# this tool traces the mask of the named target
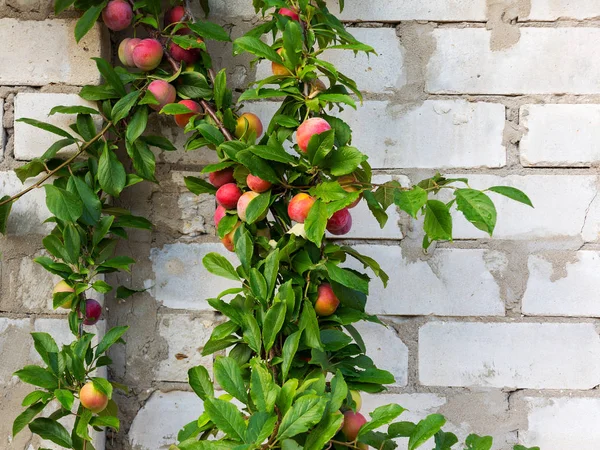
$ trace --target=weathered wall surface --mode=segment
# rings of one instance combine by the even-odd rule
[[[496,197],[499,219],[495,238],[490,240],[457,216],[454,241],[422,254],[420,226],[401,214],[393,214],[386,228],[381,231],[362,205],[357,207],[349,243],[380,260],[392,279],[387,291],[375,280],[368,309],[389,325],[387,329],[370,325],[361,326],[372,358],[397,377],[387,394],[366,396],[366,412],[382,403],[398,402],[408,409],[405,420],[416,420],[434,411],[447,415],[452,430],[464,438],[470,431],[494,436],[497,449],[507,450],[517,443],[549,450],[597,450],[600,446],[600,408],[599,273],[600,265],[600,174],[600,63],[596,53],[600,35],[600,4],[587,0],[375,0],[368,2],[349,1],[342,16],[357,36],[375,47],[381,56],[368,58],[331,53],[327,57],[356,78],[367,99],[361,108],[341,114],[354,127],[355,145],[368,154],[380,180],[395,178],[405,185],[442,169],[444,173],[469,177],[473,186],[508,185],[526,190],[536,206],[534,210]],[[107,438],[108,449],[152,450],[169,448],[180,426],[198,417],[203,405],[186,385],[187,368],[201,363],[210,368],[212,360],[199,354],[219,318],[204,300],[228,286],[205,272],[199,262],[205,253],[222,249],[214,235],[212,198],[186,193],[182,177],[216,160],[209,150],[185,153],[181,151],[158,155],[160,185],[141,185],[118,201],[154,221],[155,232],[136,232],[120,250],[138,260],[131,275],[121,276],[119,281],[151,290],[124,302],[106,298],[108,325],[131,325],[126,346],[115,349],[109,376],[132,387],[129,395],[117,398],[122,410],[123,432]],[[0,29],[1,46],[0,63],[0,150],[0,192],[16,192],[20,186],[10,169],[47,149],[47,136],[13,123],[20,116],[43,118],[53,105],[76,101],[77,86],[98,81],[90,58],[101,53],[99,28],[77,47],[72,40],[72,21],[47,18],[46,2],[0,1],[0,16]],[[28,449],[30,435],[10,442],[10,423],[26,390],[9,375],[32,356],[27,332],[59,322],[61,315],[49,308],[52,279],[30,261],[40,250],[45,210],[41,191],[17,203],[9,238],[1,238],[0,289],[0,449]],[[248,67],[246,58],[232,58],[230,46],[212,45],[216,65],[229,68],[230,80],[241,89],[267,69]],[[250,0],[214,1],[215,20],[231,25],[235,37],[255,19]],[[183,146],[184,139],[167,119],[155,117],[154,126]],[[275,105],[262,103],[245,106],[268,121]]]

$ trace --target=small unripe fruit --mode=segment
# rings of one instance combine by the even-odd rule
[[[283,8],[279,9],[278,14],[289,17],[291,19],[295,21],[299,21],[299,16],[297,12],[291,9],[286,8]]]
[[[272,71],[273,75],[278,76],[289,76],[293,74],[282,64],[276,63],[277,62],[272,62]],[[277,52],[280,56],[282,53],[283,49],[279,49]]]
[[[214,218],[215,227],[218,227],[218,225],[222,218],[225,217],[226,213],[226,209],[222,206],[218,205],[215,211]]]
[[[56,285],[53,290],[53,295],[59,293],[67,292],[71,293],[75,292],[74,288],[69,285],[66,281],[63,280],[56,284]],[[69,301],[61,306],[62,308],[69,309],[72,307],[72,301]]]
[[[253,192],[261,193],[265,192],[271,188],[272,185],[273,184],[249,173],[246,180],[248,186]]]
[[[288,214],[291,220],[300,223],[304,223],[309,212],[316,199],[305,193],[300,193],[293,197],[288,205]]]
[[[228,183],[234,183],[235,181],[233,168],[228,168],[218,171],[209,173],[209,180],[212,185],[218,188]]]
[[[194,64],[198,60],[200,56],[200,50],[196,48],[185,49],[174,43],[171,43],[169,47],[169,52],[173,59],[179,62],[183,61],[188,65]],[[201,42],[200,38],[197,40]]]
[[[235,183],[227,183],[219,188],[216,193],[216,200],[218,204],[229,210],[236,209],[238,201],[242,195],[242,192]]]
[[[344,414],[344,424],[342,428],[342,432],[348,441],[354,441],[357,437],[360,429],[367,421],[365,417],[361,413],[350,411],[346,411]]]
[[[120,43],[118,50],[118,55],[121,62],[124,66],[129,67],[135,67],[135,64],[133,60],[133,51],[135,47],[141,42],[141,39],[135,38],[126,38]]]
[[[332,315],[337,309],[340,303],[339,299],[337,297],[333,291],[331,285],[327,283],[322,283],[318,288],[317,295],[317,299],[314,306],[315,311],[318,316],[324,317]]]
[[[83,407],[93,412],[94,413],[98,413],[104,410],[108,404],[108,397],[104,394],[95,388],[92,382],[87,382],[81,389],[79,394],[81,403]]]
[[[297,130],[296,137],[298,145],[302,152],[306,152],[310,139],[315,135],[331,130],[331,127],[328,122],[321,118],[310,118],[302,123]]]
[[[234,133],[237,138],[242,138],[245,134],[246,136],[254,132],[257,138],[261,136],[263,132],[263,126],[261,121],[258,116],[252,113],[243,113],[237,120],[236,128]]]
[[[355,402],[356,406],[356,412],[359,412],[362,406],[362,398],[359,392],[355,390],[350,390],[351,397],[354,402]]]
[[[351,175],[346,175],[339,177],[337,181],[346,192],[355,192],[359,191],[357,179],[354,175],[350,174]],[[362,193],[358,199],[348,206],[349,209],[354,208],[360,201],[362,197]]]
[[[166,105],[175,102],[176,98],[176,90],[174,86],[163,80],[154,80],[149,84],[148,89],[154,96],[159,103],[158,105],[149,105],[153,110],[160,111]]]
[[[166,27],[172,24],[176,23],[181,22],[185,14],[185,8],[182,6],[176,6],[166,12],[164,16],[164,26]]]
[[[160,65],[163,55],[163,48],[159,41],[155,39],[144,39],[137,44],[133,50],[133,61],[136,67],[144,71],[151,71]]]
[[[224,237],[221,241],[225,247],[225,248],[231,252],[235,252],[234,237],[235,232],[240,225],[239,221],[232,231],[226,235]]]
[[[121,31],[127,28],[131,24],[133,16],[133,12],[132,8],[128,2],[123,0],[110,0],[102,12],[102,17],[103,21],[108,28],[113,31]]]
[[[253,199],[259,196],[258,192],[248,191],[241,195],[238,200],[237,205],[237,213],[240,219],[245,222],[246,220],[246,211],[249,204]]]
[[[193,112],[190,113],[178,114],[173,117],[178,126],[182,128],[185,128],[191,118],[197,115],[202,112],[202,107],[196,102],[192,100],[186,100],[182,100],[178,103],[185,106]]]
[[[327,231],[335,235],[341,235],[345,234],[350,231],[352,223],[352,218],[350,213],[347,208],[345,208],[334,213],[327,223]],[[350,224],[350,226],[347,225]]]
[[[102,313],[102,308],[99,302],[93,299],[86,299],[85,315],[84,324],[87,325],[94,325],[99,319]]]

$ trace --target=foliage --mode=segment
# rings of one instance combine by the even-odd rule
[[[233,209],[219,222],[218,237],[230,240],[241,264],[236,268],[218,253],[211,253],[202,260],[208,272],[239,282],[239,288],[231,289],[208,301],[226,320],[215,328],[202,353],[208,355],[226,350],[226,356],[216,356],[213,381],[202,365],[189,370],[189,385],[204,402],[205,412],[181,430],[173,449],[298,449],[397,448],[396,438],[407,438],[411,450],[433,439],[438,450],[453,448],[459,441],[453,433],[441,431],[446,419],[435,413],[416,423],[398,420],[404,409],[394,404],[376,408],[354,439],[340,430],[345,416],[358,408],[351,391],[377,393],[395,380],[392,374],[375,367],[354,324],[363,320],[380,323],[377,317],[364,312],[371,276],[345,266],[355,259],[386,285],[388,277],[376,261],[347,246],[326,239],[325,232],[334,214],[364,200],[382,228],[392,205],[423,222],[425,249],[437,240],[452,240],[452,208],[456,207],[468,221],[491,236],[496,224],[496,211],[488,191],[531,205],[526,195],[512,187],[498,186],[482,191],[471,188],[466,179],[449,179],[439,174],[406,188],[394,180],[380,185],[372,183],[372,171],[366,155],[352,145],[352,129],[334,114],[363,100],[355,82],[323,58],[324,51],[376,52],[354,38],[321,0],[253,0],[265,20],[232,43],[234,54],[249,53],[258,60],[274,64],[274,75],[258,81],[235,100],[223,69],[216,74],[204,41],[230,41],[227,31],[208,21],[196,22],[186,5],[183,21],[161,27],[161,6],[154,0],[135,3],[134,26],[143,28],[165,48],[164,64],[147,73],[113,66],[98,57],[95,62],[106,83],[82,88],[81,98],[97,102],[97,107],[56,107],[50,114],[74,114],[72,133],[29,118],[22,121],[61,137],[42,156],[16,170],[21,181],[40,176],[34,187],[44,186],[54,229],[42,242],[50,256],[36,259],[46,270],[63,278],[74,291],[54,294],[54,307],[70,307],[69,324],[75,340],[60,349],[49,334],[33,333],[34,345],[46,366],[28,366],[15,373],[21,380],[40,388],[27,396],[22,405],[27,408],[14,422],[14,435],[28,425],[31,431],[65,448],[91,449],[90,428],[119,427],[115,402],[96,415],[75,401],[87,381],[110,399],[113,387],[125,388],[94,376],[97,368],[112,363],[106,352],[121,339],[127,328],[113,328],[94,346],[93,335],[84,330],[86,292],[92,289],[105,294],[114,288],[97,276],[131,268],[132,259],[114,254],[118,239],[127,239],[127,228],[152,229],[150,222],[110,203],[127,188],[142,181],[157,182],[155,152],[176,150],[166,138],[146,133],[149,113],[160,102],[148,88],[155,79],[175,84],[179,99],[193,99],[202,110],[185,121],[186,151],[214,150],[221,162],[205,167],[199,177],[186,177],[187,188],[196,195],[214,194],[217,188],[205,180],[206,175],[232,169],[237,186],[248,191],[248,174],[273,184],[250,201],[242,222]],[[262,136],[249,122],[238,121],[244,104],[265,99],[278,99],[281,104]],[[77,41],[91,28],[108,2],[56,0],[57,13],[73,4],[84,12],[75,29]],[[324,119],[331,130],[312,135],[304,152],[293,135],[300,125],[312,116]],[[303,224],[292,226],[287,207],[296,194],[309,194],[315,200]],[[322,314],[317,304],[322,286],[329,286],[339,304],[331,315]],[[173,58],[171,44],[201,51],[195,64],[180,63]],[[0,231],[5,232],[10,207],[22,194],[0,200]],[[466,439],[466,449],[491,449],[491,438],[472,435]],[[191,112],[187,105],[169,103],[159,113],[178,117]],[[61,408],[48,417],[36,418],[53,399]],[[77,416],[71,433],[57,420],[68,415]],[[78,152],[67,159],[58,151],[75,143]],[[116,294],[124,299],[137,291],[119,286]],[[215,392],[215,381],[226,393]],[[262,37],[271,37],[272,45],[265,44]]]

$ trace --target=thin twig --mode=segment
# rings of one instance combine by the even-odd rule
[[[99,139],[103,136],[103,135],[109,128],[113,126],[112,122],[109,122],[97,135],[84,145],[81,148],[77,153],[56,168],[49,172],[40,180],[28,188],[15,195],[10,198],[0,202],[0,206],[1,206],[18,199],[27,193],[39,187],[61,169],[67,166],[83,153],[88,148]]]

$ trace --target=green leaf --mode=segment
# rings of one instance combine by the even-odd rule
[[[224,390],[239,400],[245,405],[248,401],[247,397],[248,395],[242,376],[241,370],[236,361],[229,357],[218,357],[214,363],[214,369],[215,379]]]
[[[105,395],[110,399],[112,398],[113,388],[112,384],[107,380],[103,378],[95,377],[91,379],[94,387],[98,392],[100,392]]]
[[[533,207],[532,203],[528,196],[523,192],[517,188],[506,186],[495,186],[487,189],[488,190],[499,194],[507,197],[518,202],[520,202],[529,206]]]
[[[24,183],[27,179],[35,177],[41,173],[46,171],[46,168],[44,164],[41,160],[32,160],[32,161],[22,166],[18,167],[14,169],[15,173],[21,182]],[[61,142],[67,142],[67,146],[71,144],[71,141],[66,139]]]
[[[93,86],[89,85],[82,88],[79,95],[84,99],[90,101],[97,101],[109,99],[120,98],[119,94],[111,87],[107,85]]]
[[[170,140],[162,136],[150,135],[152,136],[143,136],[140,138],[150,146],[159,148],[168,151],[174,151],[178,149],[172,144]]]
[[[285,303],[280,301],[272,305],[270,309],[268,310],[264,320],[263,329],[263,342],[265,350],[267,354],[272,347],[278,334],[282,327],[286,316],[286,307]]]
[[[296,401],[284,416],[279,428],[277,437],[281,440],[293,437],[307,431],[321,420],[326,406],[327,400],[316,395],[306,395],[297,399]]]
[[[156,182],[155,174],[156,162],[154,153],[149,148],[146,143],[140,140],[138,140],[133,143],[129,141],[126,142],[126,146],[127,152],[131,159],[136,173],[145,180]]]
[[[197,34],[208,40],[225,41],[231,41],[229,35],[221,26],[211,22],[205,21],[199,21],[197,22],[188,24],[189,28]]]
[[[83,204],[77,195],[55,186],[46,184],[44,186],[46,193],[46,204],[51,213],[61,220],[69,222],[76,222],[83,213]]]
[[[8,224],[8,220],[12,206],[14,202],[10,201],[0,206],[0,234],[6,235]],[[0,198],[0,203],[4,202],[11,197],[7,195]]]
[[[106,5],[106,2],[102,2],[101,4],[97,5],[93,5],[87,9],[81,18],[77,21],[74,34],[77,43],[91,30],[98,19],[102,11]]]
[[[427,202],[428,196],[427,191],[418,186],[417,185],[410,190],[405,191],[401,190],[396,190],[394,194],[394,203],[402,210],[409,214],[411,217],[416,218],[419,211]]]
[[[207,370],[204,366],[198,366],[191,368],[188,372],[189,383],[194,391],[202,400],[206,400],[207,398],[214,397],[214,388]]]
[[[112,119],[113,123],[116,123],[128,116],[129,112],[135,105],[138,99],[140,92],[134,90],[120,99],[114,106],[112,110]]]
[[[481,437],[474,434],[472,434],[467,437],[465,443],[467,447],[466,450],[490,450],[493,444],[493,440],[491,436],[485,436]]]
[[[200,178],[191,176],[186,176],[188,177],[184,177],[184,181],[187,188],[193,193],[197,195],[204,194],[209,194],[214,195],[217,189],[211,184]]]
[[[24,427],[30,423],[33,418],[39,414],[46,406],[46,402],[39,402],[32,405],[24,411],[14,420],[12,428],[12,433],[13,437],[17,435]],[[36,392],[41,392],[39,391],[33,391]]]
[[[40,401],[43,403],[47,403],[51,399],[53,395],[51,393],[39,390],[35,390],[26,396],[22,401],[21,405],[25,407],[32,405]]]
[[[368,281],[360,277],[353,272],[347,269],[341,268],[331,262],[327,262],[325,265],[331,279],[332,280],[342,285],[365,294],[368,294]]]
[[[211,124],[207,123],[201,123],[196,126],[196,130],[201,133],[204,138],[210,143],[216,146],[218,146],[223,143],[225,139],[223,135],[219,129],[215,126]]]
[[[375,197],[375,195],[370,191],[364,191],[363,196],[366,202],[369,209],[378,222],[382,230],[388,220],[388,216]]]
[[[89,423],[95,427],[109,427],[119,431],[120,426],[120,422],[117,417],[109,416],[95,416],[97,417],[92,417]]]
[[[145,130],[147,125],[148,119],[148,109],[145,105],[140,107],[139,106],[131,119],[128,124],[126,132],[126,138],[129,142],[133,142],[140,137]]]
[[[99,160],[98,171],[98,178],[100,185],[105,192],[116,197],[118,197],[121,192],[124,188],[126,184],[127,178],[125,169],[119,160],[115,152],[110,149],[106,143]]]
[[[85,225],[93,226],[97,223],[101,216],[102,204],[98,197],[85,181],[76,176],[70,176],[67,188],[70,192],[78,195],[81,200],[83,206],[83,210],[81,220]]]
[[[524,446],[520,445],[515,445],[517,446],[514,446],[513,450],[540,450],[540,447],[532,447],[528,448]]]
[[[253,315],[249,314],[244,314],[243,319],[243,339],[248,345],[255,353],[260,354],[262,348],[262,344],[260,328],[256,319]]]
[[[118,286],[116,294],[117,298],[122,299],[126,299],[137,293],[144,292],[148,289],[134,289],[128,288],[124,286]]]
[[[370,413],[371,420],[360,428],[359,433],[359,437],[364,435],[370,431],[373,431],[382,426],[389,423],[405,411],[406,409],[396,404],[388,404],[390,405],[380,406]]]
[[[430,240],[452,240],[452,218],[450,214],[448,206],[439,200],[428,200],[426,204],[424,226],[424,230]]]
[[[217,73],[214,82],[214,101],[218,111],[224,109],[224,104],[228,103],[230,102],[226,102],[226,97],[229,93],[227,86],[226,71],[227,70],[223,69]]]
[[[328,220],[328,213],[326,205],[321,200],[316,200],[310,209],[307,217],[305,221],[305,229],[307,237],[310,241],[315,243],[319,247],[321,246]]]
[[[29,384],[51,390],[57,389],[58,381],[55,375],[48,370],[38,366],[33,365],[29,365],[14,373],[21,381]]]
[[[299,328],[304,334],[304,342],[308,347],[320,350],[323,348],[320,339],[320,334],[319,325],[316,314],[312,305],[307,299],[303,303],[303,307],[299,323]]]
[[[313,166],[319,166],[326,157],[333,149],[335,134],[334,130],[330,130],[322,133],[313,135],[309,141],[306,154],[309,160]]]
[[[213,95],[213,91],[208,82],[205,76],[197,72],[184,72],[179,76],[177,81],[181,83],[177,85],[177,93],[185,98],[201,99],[210,100]],[[160,112],[165,114],[164,110],[172,105],[168,105]],[[188,108],[187,113],[191,112]],[[174,113],[179,115],[179,112]],[[183,104],[178,106],[184,106]]]
[[[81,246],[81,240],[78,229],[71,223],[67,223],[63,230],[63,240],[65,245],[64,247],[68,255],[68,262],[75,264],[77,263],[80,254]]]
[[[75,0],[56,0],[54,6],[54,11],[55,15],[58,15],[63,11],[73,4]]]
[[[277,420],[277,415],[263,412],[256,412],[251,415],[248,423],[248,427],[246,435],[246,442],[252,443],[259,445],[269,437],[273,433]]]
[[[305,450],[322,450],[327,443],[335,436],[342,425],[345,417],[339,412],[325,415],[324,420],[319,423],[317,427],[313,429],[309,435],[303,448]]]
[[[216,253],[213,252],[208,254],[204,257],[202,261],[204,266],[210,273],[229,279],[236,281],[239,281],[240,279],[235,270],[233,266],[226,258]]]
[[[265,145],[254,145],[249,148],[250,151],[256,155],[266,160],[284,163],[296,163],[298,160],[284,150],[283,147],[276,147]]]
[[[441,414],[432,414],[421,420],[417,425],[409,439],[408,450],[413,450],[419,447],[437,433],[446,422],[446,419]]]
[[[65,409],[70,411],[73,405],[75,399],[73,394],[71,391],[63,389],[58,389],[54,391],[54,395],[59,402]]]
[[[102,354],[106,351],[113,345],[120,340],[123,335],[128,330],[129,326],[122,326],[120,327],[115,327],[109,330],[104,336],[96,349],[96,357]]]
[[[69,139],[72,144],[76,140],[68,132],[54,125],[37,120],[28,118],[21,118],[16,120],[18,122],[22,122],[43,130],[47,131],[65,138]]]
[[[209,398],[204,403],[205,409],[213,423],[222,431],[231,437],[235,439],[243,442],[246,435],[246,425],[242,416],[235,405],[221,399]]]
[[[329,168],[332,175],[337,176],[342,176],[354,172],[367,157],[357,149],[353,147],[345,146],[337,149],[329,154],[323,167]]]
[[[274,409],[275,403],[279,392],[279,388],[275,383],[271,374],[263,362],[256,358],[253,358],[251,362],[251,373],[250,392],[252,400],[257,408],[260,412],[272,413]]]
[[[451,450],[451,447],[457,443],[458,443],[458,438],[453,433],[447,432],[440,430],[435,435],[435,442],[436,446],[434,450]]]
[[[248,224],[252,224],[261,218],[265,213],[268,209],[271,197],[271,191],[266,192],[261,194],[251,200],[248,205],[246,211],[246,221]]]
[[[251,36],[242,36],[234,41],[234,53],[239,54],[241,49],[254,55],[260,58],[264,58],[275,62],[282,63],[281,57],[268,45],[264,43],[259,39]]]
[[[288,336],[285,341],[283,347],[282,353],[283,357],[282,368],[282,376],[284,380],[286,379],[292,364],[293,360],[298,348],[301,336],[302,336],[302,331],[296,331]]]
[[[492,201],[487,195],[480,191],[472,189],[459,189],[455,191],[457,209],[462,212],[466,219],[479,229],[486,232],[491,236],[496,225],[497,215],[496,209]]]
[[[38,418],[29,424],[29,427],[32,433],[37,434],[44,439],[49,440],[63,447],[72,448],[72,443],[70,435],[64,427],[57,421],[47,418]]]

